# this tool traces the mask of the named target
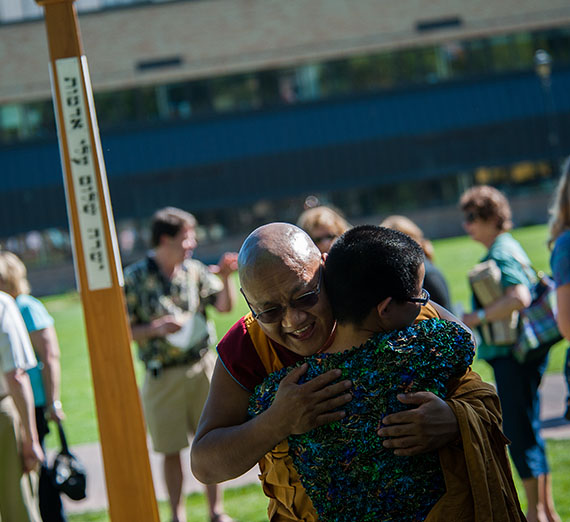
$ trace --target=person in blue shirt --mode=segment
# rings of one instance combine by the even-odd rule
[[[53,319],[41,302],[29,294],[30,290],[26,267],[17,255],[4,250],[0,255],[0,289],[11,295],[15,299],[29,334],[39,365],[28,370],[34,397],[36,421],[40,444],[44,447],[44,438],[49,432],[48,421],[60,422],[64,417],[60,399],[60,351]],[[40,471],[39,492],[40,515],[45,522],[65,522],[66,520],[59,492],[53,484],[45,461]]]
[[[562,173],[555,195],[554,202],[550,210],[551,217],[549,224],[550,237],[549,246],[552,250],[550,261],[551,268],[556,287],[558,313],[557,320],[559,330],[565,339],[570,340],[570,158],[568,158],[563,166]],[[570,347],[566,351],[565,376],[569,394],[566,399],[567,406],[565,418],[570,421]]]

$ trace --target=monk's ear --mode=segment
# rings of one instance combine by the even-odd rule
[[[377,304],[376,308],[378,315],[378,317],[382,318],[386,313],[389,305],[392,299],[392,297],[387,297],[379,303]]]

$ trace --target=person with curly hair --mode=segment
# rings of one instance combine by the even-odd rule
[[[489,363],[493,369],[497,388],[503,411],[503,423],[505,434],[511,441],[510,454],[523,484],[527,499],[527,517],[530,522],[560,522],[553,502],[550,473],[543,439],[540,434],[540,418],[539,385],[547,364],[547,353],[537,359],[520,363],[513,357],[513,344],[503,344],[483,337],[478,347],[478,356]],[[464,215],[464,228],[471,238],[485,246],[488,250],[481,261],[493,260],[500,270],[503,293],[498,299],[484,307],[473,297],[473,312],[463,315],[463,321],[472,328],[511,317],[512,314],[530,305],[532,281],[529,275],[530,260],[521,246],[509,232],[513,226],[511,208],[506,197],[496,188],[484,185],[470,188],[460,197],[460,207]]]

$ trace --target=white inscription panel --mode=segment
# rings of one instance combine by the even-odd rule
[[[90,290],[110,288],[112,283],[108,254],[105,239],[98,185],[93,160],[94,152],[88,126],[88,115],[81,80],[81,68],[77,57],[56,60],[57,80],[62,103],[63,123],[70,157],[71,175],[73,186],[68,188],[75,194],[79,225],[79,232],[85,260],[88,286]]]

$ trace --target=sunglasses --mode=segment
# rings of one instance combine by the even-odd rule
[[[430,299],[430,295],[428,291],[426,289],[422,289],[420,297],[412,298],[408,298],[407,300],[408,302],[417,303],[423,306],[427,305]]]
[[[316,305],[319,299],[321,288],[323,270],[321,265],[319,269],[319,280],[317,286],[314,290],[305,293],[290,301],[288,307],[299,310],[306,310]],[[263,323],[275,323],[281,321],[285,313],[287,306],[276,306],[265,310],[258,313],[254,311],[245,294],[241,288],[239,288],[254,318]]]
[[[464,221],[467,223],[472,223],[477,220],[479,216],[476,213],[472,212],[467,212],[464,217]]]

